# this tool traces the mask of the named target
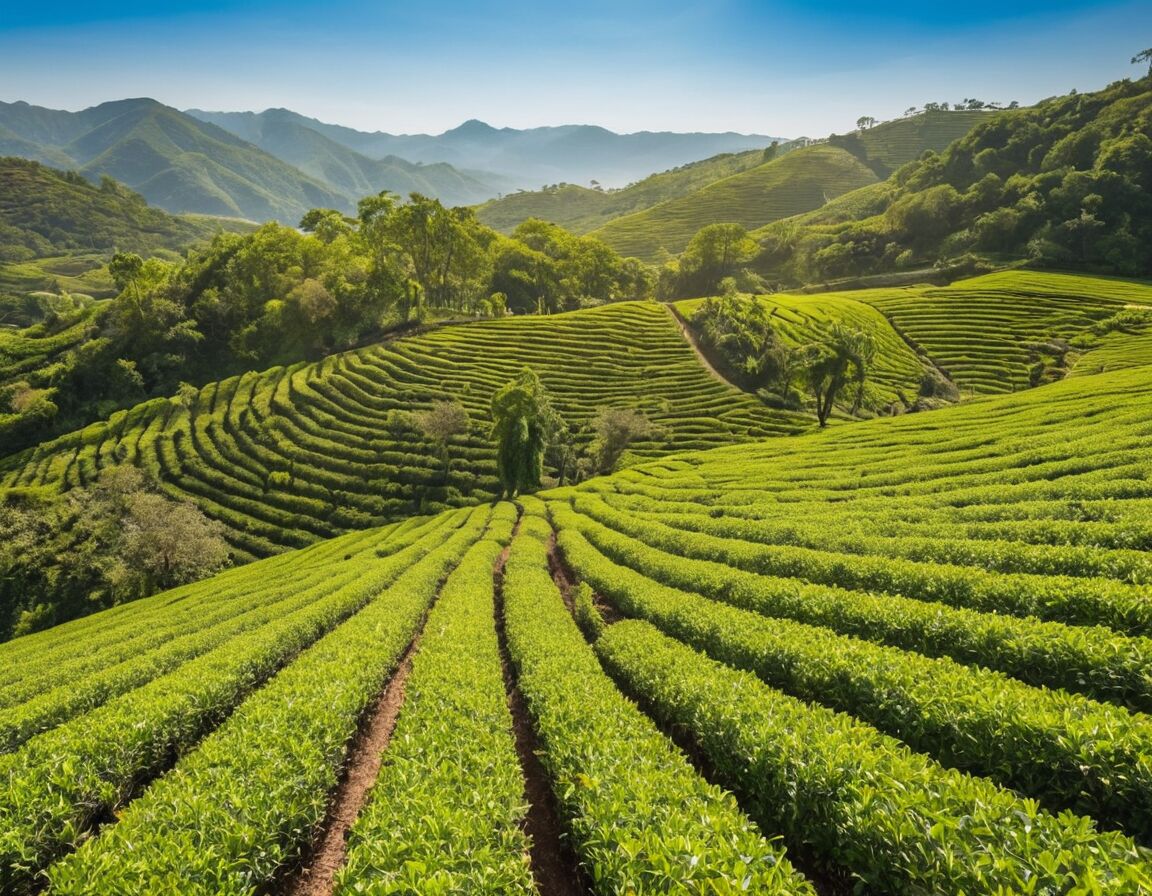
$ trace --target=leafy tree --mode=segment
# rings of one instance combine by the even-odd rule
[[[466,410],[457,400],[445,401],[435,401],[430,410],[416,413],[415,418],[416,424],[421,433],[434,444],[444,466],[444,478],[447,479],[451,464],[450,445],[452,439],[468,433],[470,426],[470,421]]]
[[[526,366],[521,373],[495,393],[491,401],[492,437],[497,442],[497,465],[504,496],[510,498],[525,491],[539,487],[543,472],[543,463],[550,436],[558,427],[558,417],[552,409],[546,390],[534,371]]]
[[[1148,75],[1152,76],[1152,48],[1148,48],[1136,54],[1131,60],[1131,64],[1138,64],[1147,63],[1149,67]]]
[[[635,441],[650,437],[654,431],[654,427],[643,412],[633,408],[606,408],[599,410],[591,425],[595,434],[591,446],[591,451],[597,472],[604,474],[611,473],[616,467],[627,448]]]
[[[734,223],[721,223],[706,226],[696,233],[680,257],[675,274],[675,295],[680,297],[701,296],[715,293],[725,278],[736,276],[745,264],[752,260],[759,250],[758,244],[750,237],[745,227]]]
[[[856,124],[858,130],[865,130],[876,125],[877,121],[874,117],[868,116],[863,116],[857,119]]]
[[[866,331],[849,329],[840,324],[833,324],[826,341],[805,346],[802,355],[802,376],[814,399],[819,426],[825,427],[835,402],[847,386],[856,385],[852,414],[858,412],[864,393],[864,388],[870,364],[875,356],[876,348],[874,337]]]

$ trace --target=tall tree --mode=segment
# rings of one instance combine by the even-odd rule
[[[1148,63],[1149,67],[1148,75],[1152,76],[1152,48],[1148,48],[1138,53],[1131,59],[1131,63],[1134,64]]]
[[[544,457],[550,433],[558,429],[558,420],[545,389],[535,372],[526,366],[519,375],[496,392],[491,401],[492,435],[497,444],[497,465],[504,496],[511,497],[530,489],[538,488],[542,478]]]
[[[854,384],[856,388],[852,409],[853,414],[858,411],[863,399],[865,382],[876,351],[875,338],[866,331],[849,329],[838,323],[833,325],[826,341],[810,344],[803,351],[802,376],[815,401],[817,418],[820,426],[825,427],[835,403],[847,386]]]

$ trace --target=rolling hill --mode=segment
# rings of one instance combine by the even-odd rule
[[[751,230],[770,222],[817,208],[837,196],[876,182],[878,178],[870,168],[847,150],[827,145],[817,145],[789,152],[779,159],[714,182],[690,194],[666,201],[643,211],[617,218],[591,232],[621,254],[657,262],[665,252],[676,254],[683,250],[698,230],[711,223],[737,223]]]
[[[121,251],[150,255],[162,250],[180,252],[195,242],[204,241],[223,230],[245,231],[251,226],[230,219],[172,215],[148,205],[142,196],[109,179],[96,186],[74,172],[59,171],[29,160],[0,157],[0,262],[18,262],[75,252],[86,253]]]
[[[10,798],[0,805],[0,884],[7,893],[124,894],[178,885],[182,893],[300,892],[297,875],[335,874],[336,894],[434,879],[448,891],[532,894],[544,850],[568,842],[573,856],[552,871],[605,896],[649,877],[717,892],[812,894],[859,884],[879,893],[1058,891],[1088,879],[1102,892],[1137,895],[1152,886],[1152,775],[1145,760],[1152,750],[1152,610],[1147,602],[1149,471],[1150,365],[978,400],[945,410],[663,458],[572,488],[357,532],[0,646],[0,758]],[[395,722],[395,732],[362,747],[356,733]]]
[[[729,133],[696,133],[646,132],[619,134],[589,124],[525,129],[496,128],[474,119],[440,135],[395,135],[382,132],[366,132],[324,123],[281,108],[260,112],[212,112],[194,109],[187,113],[224,128],[255,143],[269,120],[288,122],[315,132],[363,156],[376,160],[394,156],[424,164],[447,163],[465,172],[493,172],[509,180],[509,188],[535,188],[548,183],[597,181],[606,186],[622,186],[659,171],[723,153],[738,152],[767,146],[775,137]]]
[[[651,176],[622,189],[605,191],[564,184],[533,192],[520,192],[486,203],[477,210],[478,216],[491,226],[509,232],[530,216],[552,221],[580,233],[592,232],[622,254],[658,261],[662,248],[672,253],[680,252],[698,229],[712,222],[737,222],[753,230],[781,217],[789,217],[819,208],[889,176],[897,168],[918,158],[925,150],[942,150],[989,116],[985,111],[930,112],[841,136],[833,135],[824,143],[803,151],[803,142],[782,144],[775,159],[766,163],[764,153],[756,151],[722,155]]]
[[[1152,203],[1152,77],[1117,81],[1103,90],[1052,97],[1031,107],[988,114],[967,134],[939,152],[910,163],[886,182],[847,194],[818,211],[762,227],[757,235],[764,250],[754,266],[772,281],[781,284],[851,282],[870,276],[954,266],[993,268],[1024,260],[1034,266],[1143,278],[1152,273],[1150,227]]]
[[[806,415],[775,411],[705,372],[664,307],[648,303],[622,303],[567,314],[481,322],[447,327],[329,358],[319,363],[247,374],[204,387],[187,407],[168,399],[154,400],[0,462],[4,486],[67,488],[92,481],[103,467],[132,462],[154,472],[173,494],[191,498],[229,528],[228,538],[241,556],[260,556],[433,507],[489,501],[498,490],[494,448],[486,434],[490,396],[528,363],[539,374],[580,445],[592,437],[579,429],[602,407],[635,407],[644,411],[660,431],[631,449],[640,457],[804,430],[813,424]],[[442,463],[405,415],[452,397],[462,402],[472,419],[473,431],[453,447],[454,469],[445,477]]]
[[[402,196],[415,192],[440,199],[446,205],[472,205],[484,201],[509,188],[510,184],[504,177],[486,172],[467,173],[444,163],[412,163],[391,154],[376,160],[360,154],[305,123],[300,117],[286,110],[269,110],[244,120],[247,126],[237,129],[238,135],[318,181],[340,192],[345,198],[344,208],[354,207],[359,198],[386,190]],[[218,121],[226,130],[235,120],[229,117],[204,116],[201,120]]]
[[[576,233],[583,234],[615,218],[650,207],[666,200],[690,193],[712,182],[763,164],[764,150],[752,150],[747,152],[724,154],[649,176],[629,186],[615,190],[596,189],[566,183],[535,191],[519,191],[481,205],[476,211],[479,219],[493,228],[509,233],[525,219],[538,218],[558,224]]]

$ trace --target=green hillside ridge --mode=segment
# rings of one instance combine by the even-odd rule
[[[846,150],[824,145],[817,145],[789,153],[779,159],[713,183],[691,194],[664,202],[644,211],[612,220],[591,233],[622,254],[652,262],[659,261],[666,253],[679,254],[702,227],[716,222],[736,223],[750,229],[818,207],[836,196],[875,182],[877,178],[870,168]]]
[[[913,415],[663,458],[540,496],[357,532],[0,646],[0,720],[9,798],[0,808],[0,886],[24,894],[48,881],[54,894],[128,893],[176,882],[189,895],[278,888],[305,857],[324,820],[360,721],[391,679],[405,684],[397,731],[384,753],[377,787],[404,803],[371,804],[355,821],[339,893],[428,868],[460,892],[474,892],[500,868],[503,892],[530,892],[522,824],[524,781],[508,732],[515,722],[533,733],[567,839],[596,893],[620,892],[628,880],[658,875],[730,892],[814,893],[808,878],[857,880],[879,892],[1061,891],[1073,879],[1125,896],[1151,888],[1152,724],[1152,610],[1145,594],[1149,570],[1152,364]],[[727,794],[706,783],[660,732],[683,734]],[[465,778],[474,800],[461,801],[457,768],[486,769]],[[409,644],[416,655],[410,678],[394,677]],[[440,820],[402,836],[395,833],[410,818]]]
[[[171,212],[230,216],[256,220],[276,219],[295,224],[306,211],[317,206],[350,208],[350,198],[224,130],[148,99],[135,99],[107,103],[74,114],[15,103],[0,103],[0,125],[24,140],[52,150],[44,156],[59,165],[67,161],[89,179],[109,175],[141,193],[146,200]],[[14,145],[8,151],[24,152]]]
[[[913,400],[918,393],[925,373],[925,362],[907,344],[878,310],[845,294],[820,294],[807,296],[777,295],[750,297],[769,311],[771,324],[785,345],[793,349],[824,340],[833,324],[839,324],[869,333],[876,342],[876,357],[868,372],[869,404],[889,407]],[[686,319],[690,319],[706,299],[676,301],[674,308]]]
[[[711,375],[700,365],[667,310],[653,303],[620,303],[566,314],[485,321],[448,327],[328,358],[319,363],[246,374],[206,386],[185,405],[159,398],[0,462],[4,486],[65,489],[92,481],[101,469],[120,463],[135,463],[157,475],[171,494],[194,498],[204,511],[228,526],[230,541],[243,556],[262,556],[362,526],[396,519],[427,508],[489,500],[497,491],[495,452],[487,433],[491,395],[528,364],[538,373],[580,445],[592,437],[579,429],[602,407],[633,407],[642,410],[660,430],[652,439],[632,446],[636,456],[650,456],[802,430],[813,424],[806,415],[774,411]],[[445,481],[441,461],[404,415],[450,398],[462,402],[472,419],[473,431],[453,447],[454,466]]]
[[[534,191],[519,191],[481,205],[475,210],[479,219],[495,229],[510,233],[526,219],[537,218],[559,224],[576,233],[586,233],[618,217],[645,209],[667,200],[690,193],[710,183],[764,164],[764,150],[753,150],[749,152],[724,154],[652,175],[626,187],[613,190],[597,189],[570,184],[561,184]],[[779,151],[786,151],[790,144],[784,144]]]
[[[252,226],[222,218],[175,216],[149,205],[142,196],[110,178],[96,186],[76,173],[57,170],[20,158],[0,158],[0,262],[22,262],[74,252],[83,253],[123,251],[149,255],[165,250],[178,253],[194,243],[204,241],[224,230],[243,231]]]
[[[1028,108],[990,113],[967,134],[946,148],[902,167],[889,180],[846,195],[815,212],[766,225],[756,233],[763,250],[754,267],[776,284],[813,283],[956,264],[995,266],[1023,260],[1042,267],[1138,277],[1152,274],[1152,179],[1152,78],[1119,81],[1100,91],[1055,97]]]

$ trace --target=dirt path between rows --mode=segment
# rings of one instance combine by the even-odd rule
[[[539,757],[540,747],[524,698],[516,683],[512,664],[508,652],[504,618],[503,579],[505,566],[511,546],[504,548],[494,570],[495,618],[508,703],[512,718],[516,747],[523,773],[528,809],[523,828],[530,839],[530,859],[532,872],[539,896],[588,896],[590,889],[580,869],[577,858],[566,837],[549,777]],[[520,527],[517,523],[513,538]]]
[[[335,875],[346,861],[348,832],[367,803],[370,791],[378,778],[383,755],[389,744],[400,710],[404,703],[406,685],[421,636],[419,631],[406,650],[396,670],[371,710],[350,750],[344,774],[333,799],[320,836],[308,855],[307,864],[278,891],[286,896],[329,896],[333,892]]]
[[[699,362],[713,377],[727,386],[739,390],[740,388],[721,373],[711,362],[700,348],[697,339],[679,311],[671,304],[665,304],[664,306],[679,328],[684,338],[697,356]]]

